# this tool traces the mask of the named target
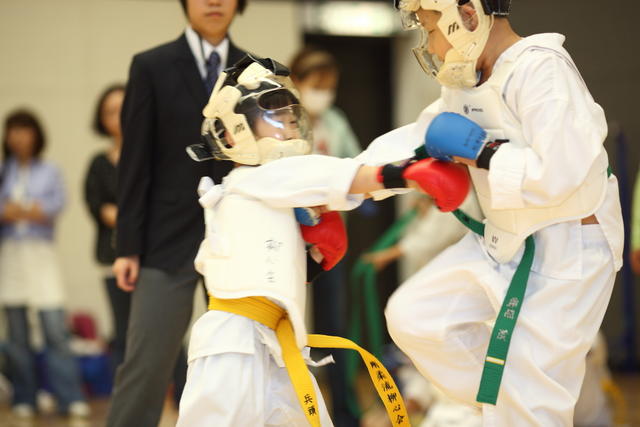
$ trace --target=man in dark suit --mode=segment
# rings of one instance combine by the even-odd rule
[[[185,147],[199,141],[203,109],[219,72],[242,58],[245,54],[229,40],[227,31],[236,13],[244,10],[247,0],[181,0],[189,24],[184,34],[174,41],[136,55],[133,59],[122,112],[123,146],[118,171],[117,257],[113,267],[120,289],[133,292],[124,364],[118,369],[107,425],[111,427],[156,426],[161,414],[165,393],[192,314],[194,291],[199,278],[192,264],[204,232],[204,222],[196,191],[200,177],[209,175],[218,183],[231,167],[222,162],[195,163],[186,154]]]

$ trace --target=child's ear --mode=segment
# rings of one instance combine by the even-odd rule
[[[459,7],[459,12],[461,16],[463,22],[466,29],[470,31],[474,31],[478,26],[478,19],[477,12],[472,2],[468,2],[463,5]]]

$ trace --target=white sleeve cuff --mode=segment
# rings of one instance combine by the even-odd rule
[[[396,195],[409,193],[413,189],[404,189],[401,188],[397,189],[385,189],[373,191],[369,193],[375,201],[379,201]]]
[[[351,210],[359,206],[364,199],[364,195],[347,194],[357,173],[362,165],[358,161],[348,158],[344,159],[339,159],[339,165],[331,170],[328,175],[328,204],[330,210]]]

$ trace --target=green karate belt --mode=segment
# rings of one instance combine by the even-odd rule
[[[533,261],[535,249],[533,237],[529,236],[525,241],[525,249],[519,264],[510,283],[492,331],[483,369],[480,385],[476,400],[481,403],[496,404],[505,364],[511,339],[522,304],[526,289],[529,275]],[[468,228],[479,235],[484,237],[484,225],[458,209],[452,213]],[[614,174],[610,165],[607,169],[607,178]]]
[[[524,253],[510,283],[493,328],[485,360],[478,393],[476,399],[480,403],[496,404],[510,343],[525,294],[529,275],[533,261],[535,249],[534,239],[530,236],[526,238]],[[468,228],[479,235],[484,236],[484,225],[458,209],[452,213]]]
[[[522,303],[526,289],[529,273],[532,265],[535,247],[533,237],[529,236],[526,240],[524,253],[509,286],[493,330],[483,370],[477,401],[483,403],[496,404],[498,394],[511,338]],[[354,267],[351,276],[352,305],[349,338],[355,342],[362,341],[361,331],[362,325],[360,316],[362,312],[361,301],[364,301],[368,332],[372,353],[380,358],[382,354],[383,329],[374,270],[372,265],[359,260]],[[393,224],[393,226],[382,235],[367,252],[375,252],[389,247],[397,242],[408,224],[414,219],[418,212],[411,210]],[[355,397],[354,385],[357,374],[357,359],[349,353],[346,364],[349,387],[347,394],[348,407],[353,414],[357,416],[362,413]],[[459,209],[452,213],[468,228],[479,235],[484,236],[484,224],[472,218]]]

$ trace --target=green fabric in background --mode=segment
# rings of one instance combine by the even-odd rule
[[[376,272],[374,266],[359,259],[352,269],[350,280],[350,295],[351,307],[348,338],[362,346],[363,330],[368,338],[368,350],[379,359],[382,359],[384,335],[384,323],[382,317],[383,310],[380,304],[376,280]],[[372,246],[367,252],[376,252],[390,247],[397,243],[406,228],[417,215],[417,209],[412,209],[399,218]],[[362,412],[359,406],[355,391],[355,385],[358,373],[359,357],[356,353],[350,352],[346,359],[346,369],[349,387],[347,394],[349,409],[356,417],[360,417]],[[363,302],[366,322],[363,329],[362,321],[363,308]]]

